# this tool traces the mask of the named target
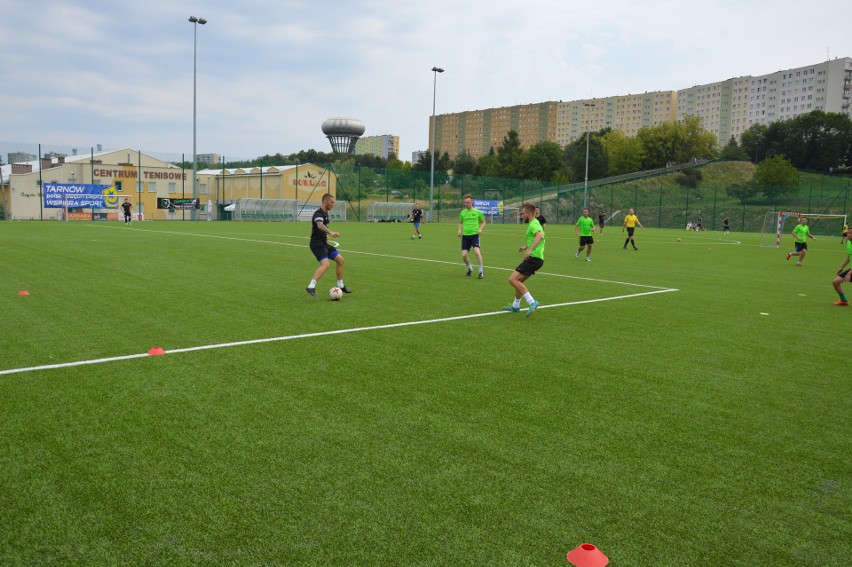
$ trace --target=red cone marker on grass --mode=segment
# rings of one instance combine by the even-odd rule
[[[578,567],[603,567],[607,565],[609,561],[606,555],[601,552],[597,547],[591,544],[585,543],[567,553],[567,561]]]

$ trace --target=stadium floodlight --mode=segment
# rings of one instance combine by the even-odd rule
[[[204,25],[208,22],[205,18],[197,18],[191,15],[187,21],[193,23],[194,36],[193,49],[193,148],[192,181],[193,199],[198,199],[197,186],[197,164],[196,143],[197,121],[196,103],[197,95],[196,83],[197,69],[196,63],[197,55],[197,24]],[[192,217],[194,221],[197,217],[197,213],[196,209],[192,209]]]
[[[589,166],[589,145],[591,124],[591,120],[587,112],[587,129],[586,144],[585,167],[584,194],[583,207],[588,209],[588,188]],[[583,106],[587,108],[594,108],[596,104],[592,101],[590,102],[582,102]]]
[[[431,70],[434,76],[433,85],[433,107],[431,121],[431,142],[430,146],[431,154],[430,181],[430,199],[429,218],[430,222],[434,222],[434,207],[433,203],[434,187],[435,150],[435,121],[436,99],[436,89],[437,73],[444,73],[444,69],[437,67],[433,67]]]

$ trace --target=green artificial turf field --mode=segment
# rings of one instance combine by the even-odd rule
[[[424,239],[411,241],[411,225],[336,223],[351,294],[334,303],[326,295],[334,273],[325,274],[314,300],[303,291],[317,265],[308,248],[308,223],[72,223],[2,222],[0,226],[0,330],[0,564],[567,565],[565,554],[582,543],[598,545],[613,566],[754,565],[847,565],[852,563],[852,491],[849,338],[852,308],[835,307],[831,281],[844,258],[838,237],[818,237],[801,269],[776,249],[762,247],[756,234],[637,229],[638,251],[624,250],[620,225],[597,234],[591,262],[578,261],[573,226],[548,226],[544,269],[527,282],[542,307],[530,317],[501,311],[514,296],[506,278],[521,260],[522,225],[488,225],[482,237],[486,279],[465,278],[455,224],[423,225]]]

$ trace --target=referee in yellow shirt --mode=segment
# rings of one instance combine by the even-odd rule
[[[631,208],[624,219],[622,233],[626,228],[628,236],[623,247],[625,250],[629,242],[635,251],[639,249],[635,246],[634,236],[635,226],[643,227],[637,216],[634,213],[634,209]]]

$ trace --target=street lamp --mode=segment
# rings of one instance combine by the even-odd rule
[[[193,148],[192,181],[193,199],[198,199],[197,188],[197,166],[196,143],[196,67],[197,41],[197,24],[203,25],[207,23],[207,20],[203,18],[197,18],[191,15],[187,21],[193,23],[194,34],[193,57]],[[193,208],[192,218],[197,219],[197,213],[195,208]]]
[[[590,118],[587,111],[587,129],[586,144],[585,167],[584,196],[583,207],[588,209],[588,188],[589,166],[589,152],[590,126]],[[595,108],[595,102],[583,102],[583,106],[587,108]]]
[[[431,120],[431,142],[430,146],[431,150],[430,187],[430,207],[429,211],[430,217],[430,222],[434,222],[434,207],[433,203],[434,185],[435,153],[435,113],[436,91],[436,82],[438,73],[443,73],[444,69],[438,67],[434,67],[430,70],[434,73],[433,88],[433,110]]]

